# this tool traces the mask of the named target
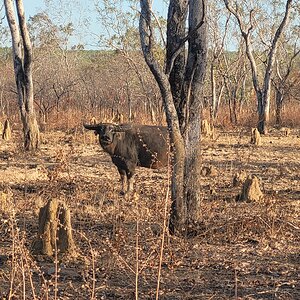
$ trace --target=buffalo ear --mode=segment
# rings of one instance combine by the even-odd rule
[[[122,133],[124,132],[119,131],[115,131],[114,134],[114,138],[119,140],[120,139],[122,138]]]

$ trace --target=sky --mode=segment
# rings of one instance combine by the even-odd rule
[[[71,40],[71,46],[74,44],[84,44],[86,48],[91,49],[96,49],[99,47],[97,43],[98,38],[97,37],[100,33],[101,29],[96,12],[90,9],[87,4],[87,0],[75,0],[77,6],[73,6],[67,3],[71,3],[74,1],[68,1],[52,0],[49,5],[45,5],[45,0],[24,0],[24,7],[27,20],[31,16],[32,16],[40,12],[45,11],[49,14],[51,19],[53,20],[54,24],[66,25],[67,23],[72,22],[76,30]],[[88,1],[91,2],[90,6],[92,6],[94,1]]]
[[[123,24],[121,18],[114,31],[112,27],[118,23],[118,21],[112,21],[107,26],[103,25],[103,18],[107,17],[108,15],[104,13],[104,16],[100,14],[110,9],[103,9],[99,12],[96,10],[95,3],[104,3],[102,2],[117,3],[111,9],[111,11],[122,6],[122,14],[129,6],[134,6],[133,12],[138,13],[140,9],[139,4],[139,0],[23,0],[26,18],[27,20],[31,17],[38,13],[45,11],[55,25],[66,25],[71,22],[75,30],[71,38],[69,38],[68,48],[71,48],[75,45],[83,45],[85,49],[92,50],[96,50],[103,49],[108,47],[108,43],[105,38],[116,36],[120,37],[126,28]],[[153,5],[156,16],[160,15],[167,19],[168,4],[168,0],[153,0]],[[138,25],[135,18],[135,24],[129,24],[138,29]],[[230,41],[230,45],[235,48],[233,41]],[[7,42],[8,46],[11,42]]]
[[[125,31],[122,21],[119,22],[119,25],[115,32],[112,29],[113,25],[117,25],[112,22],[105,27],[100,21],[102,12],[108,11],[103,9],[99,14],[95,7],[95,3],[101,3],[105,2],[116,3],[116,8],[122,7],[121,11],[124,13],[129,6],[129,5],[134,6],[133,12],[138,13],[140,9],[139,4],[139,0],[23,0],[25,11],[26,19],[44,11],[48,14],[50,18],[55,25],[66,25],[71,22],[72,22],[75,31],[70,39],[69,38],[68,49],[75,45],[82,44],[85,49],[97,50],[107,48],[108,43],[102,39],[102,43],[98,43],[101,37],[108,38],[106,37],[119,36]],[[168,6],[168,0],[152,0],[153,2],[154,12],[158,15],[163,16],[166,20],[167,16]],[[11,41],[2,42],[1,37],[0,38],[0,43],[9,46]],[[137,20],[135,24],[131,24],[134,28],[138,28]],[[120,35],[120,30],[123,31]],[[110,10],[113,11],[114,7]]]
[[[100,35],[113,34],[100,23],[99,19],[100,17],[95,8],[95,0],[50,0],[23,0],[25,10],[25,14],[27,19],[39,12],[46,11],[55,24],[65,25],[71,21],[76,29],[74,35],[71,39],[70,44],[84,44],[86,49],[99,49],[98,39]],[[162,12],[166,17],[167,9],[166,1],[162,0],[154,0],[154,6],[156,10]],[[128,6],[129,1],[119,0],[119,1],[124,4],[124,8]],[[137,1],[136,11],[139,11],[139,1]],[[118,0],[113,0],[117,2]]]
[[[99,14],[95,7],[95,3],[111,2],[110,3],[116,2],[115,7],[118,8],[122,7],[121,11],[124,13],[128,7],[134,5],[134,12],[138,13],[139,9],[139,0],[23,0],[27,20],[31,16],[43,11],[46,11],[52,21],[56,25],[66,25],[71,22],[75,30],[68,45],[69,48],[75,45],[81,44],[84,45],[85,49],[103,49],[106,43],[99,44],[100,37],[111,37],[115,34],[117,36],[121,36],[127,26],[123,25],[121,18],[119,18],[119,22],[114,20],[109,24],[107,26],[103,25],[103,18],[100,14],[110,9],[101,10]],[[167,14],[167,6],[168,0],[152,0],[153,2],[154,11],[166,18]],[[227,42],[226,46],[229,50],[236,49],[236,39],[231,35]],[[118,23],[119,26],[115,28],[115,33],[111,28]],[[6,45],[7,41],[3,43],[0,35],[0,43]],[[138,24],[134,22],[133,27],[137,28]],[[109,15],[104,13],[105,18]],[[114,10],[113,6],[110,11]]]

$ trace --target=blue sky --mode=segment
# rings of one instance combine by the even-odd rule
[[[105,0],[23,0],[25,10],[26,18],[33,16],[39,12],[46,11],[52,21],[56,25],[66,25],[71,22],[75,31],[69,40],[68,47],[70,48],[75,45],[82,44],[84,45],[85,49],[91,49],[95,50],[103,48],[108,45],[105,41],[101,44],[99,44],[100,36],[108,37],[112,37],[115,32],[108,26],[103,26],[100,21],[100,16],[95,7],[95,2],[101,3]],[[155,13],[161,15],[166,18],[167,16],[167,12],[168,0],[153,0],[153,5]],[[133,11],[138,13],[139,9],[139,0],[108,0],[112,2],[121,3],[123,12],[129,4],[135,6]],[[121,22],[118,29],[123,29],[123,33],[126,27]],[[137,22],[131,25],[137,28],[138,26]],[[120,32],[116,32],[115,36],[120,36]]]
[[[97,20],[97,16],[96,12],[89,8],[88,6],[93,6],[94,1],[92,0],[89,5],[87,5],[87,1],[85,0],[68,1],[52,0],[52,5],[50,2],[50,7],[46,5],[44,0],[36,0],[32,1],[28,0],[24,0],[24,7],[27,20],[31,16],[32,16],[40,12],[45,11],[48,13],[55,24],[65,25],[70,22],[72,22],[76,30],[71,40],[71,45],[81,43],[88,45],[86,47],[91,49],[95,49],[98,47],[96,42],[97,38],[96,35],[100,34],[101,27]],[[71,2],[76,2],[76,6],[72,6]],[[56,9],[62,6],[62,10]],[[65,14],[66,10],[69,13]],[[88,20],[89,25],[85,20]]]
[[[107,34],[107,30],[99,23],[99,14],[95,11],[94,0],[53,0],[49,1],[41,0],[24,0],[24,5],[26,17],[27,19],[35,14],[44,10],[49,14],[54,23],[63,25],[72,22],[76,30],[71,40],[71,45],[80,43],[85,44],[87,49],[96,49],[100,47],[97,43],[99,34]],[[154,7],[166,16],[167,12],[167,6],[165,0],[154,0]],[[139,10],[139,2],[138,2],[136,9]],[[123,1],[125,5],[129,2]],[[48,6],[44,3],[48,1]],[[61,9],[56,9],[61,7]]]

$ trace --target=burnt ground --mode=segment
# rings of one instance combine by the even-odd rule
[[[136,178],[136,193],[127,199],[119,195],[120,185],[118,174],[108,155],[101,150],[92,134],[53,132],[43,134],[43,142],[40,151],[34,154],[26,154],[21,151],[21,139],[15,131],[10,142],[0,141],[0,294],[3,298],[10,290],[14,292],[13,299],[133,299],[155,299],[159,269],[161,274],[158,299],[300,299],[300,145],[299,130],[294,129],[289,136],[285,136],[283,131],[273,130],[262,140],[262,146],[256,147],[249,144],[250,132],[246,130],[219,132],[214,140],[203,140],[202,146],[203,166],[213,171],[204,173],[200,183],[203,193],[203,198],[197,233],[186,238],[171,236],[164,231],[165,208],[169,209],[168,184],[168,168],[159,171],[139,169]],[[70,206],[77,256],[52,258],[32,254],[31,248],[38,231],[38,209],[52,198],[62,199]],[[236,198],[242,187],[232,185],[234,174],[242,171],[259,176],[264,197],[262,201],[253,203],[237,202]],[[162,259],[160,259],[163,232],[164,238]]]

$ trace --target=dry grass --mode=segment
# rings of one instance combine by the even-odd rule
[[[136,181],[136,193],[127,199],[119,195],[120,185],[118,174],[108,157],[96,143],[94,136],[79,130],[67,134],[60,132],[44,133],[42,150],[34,155],[25,154],[20,151],[20,142],[15,131],[12,141],[0,144],[0,212],[1,216],[0,233],[0,295],[10,295],[12,299],[153,299],[252,299],[300,299],[300,258],[299,254],[300,238],[299,201],[300,147],[299,133],[295,128],[287,138],[279,130],[273,130],[268,137],[262,137],[262,147],[250,146],[250,130],[218,132],[214,141],[204,140],[202,144],[203,166],[214,166],[217,172],[202,178],[203,201],[197,234],[184,239],[168,235],[165,231],[165,208],[169,208],[167,169],[159,171],[139,169]],[[49,199],[55,197],[64,200],[71,209],[74,234],[78,256],[74,258],[65,257],[58,260],[31,255],[31,247],[38,230],[37,210]],[[240,187],[233,187],[232,180],[235,173],[242,170],[261,178],[264,201],[257,203],[235,202]],[[158,275],[160,286],[158,290]]]
[[[300,102],[296,100],[292,100],[286,102],[282,110],[282,126],[296,129],[300,127],[300,123],[299,112]],[[256,102],[253,98],[250,103],[244,105],[241,111],[238,110],[237,117],[238,121],[237,125],[241,127],[252,128],[257,126],[258,117],[257,114]],[[230,117],[228,105],[223,104],[220,108],[217,117],[215,121],[215,125],[220,128],[227,129],[238,127],[230,122]],[[275,126],[276,116],[276,108],[274,104],[275,103],[271,103],[270,116],[270,126]],[[203,112],[205,118],[209,119],[210,113],[209,108],[205,108]]]

